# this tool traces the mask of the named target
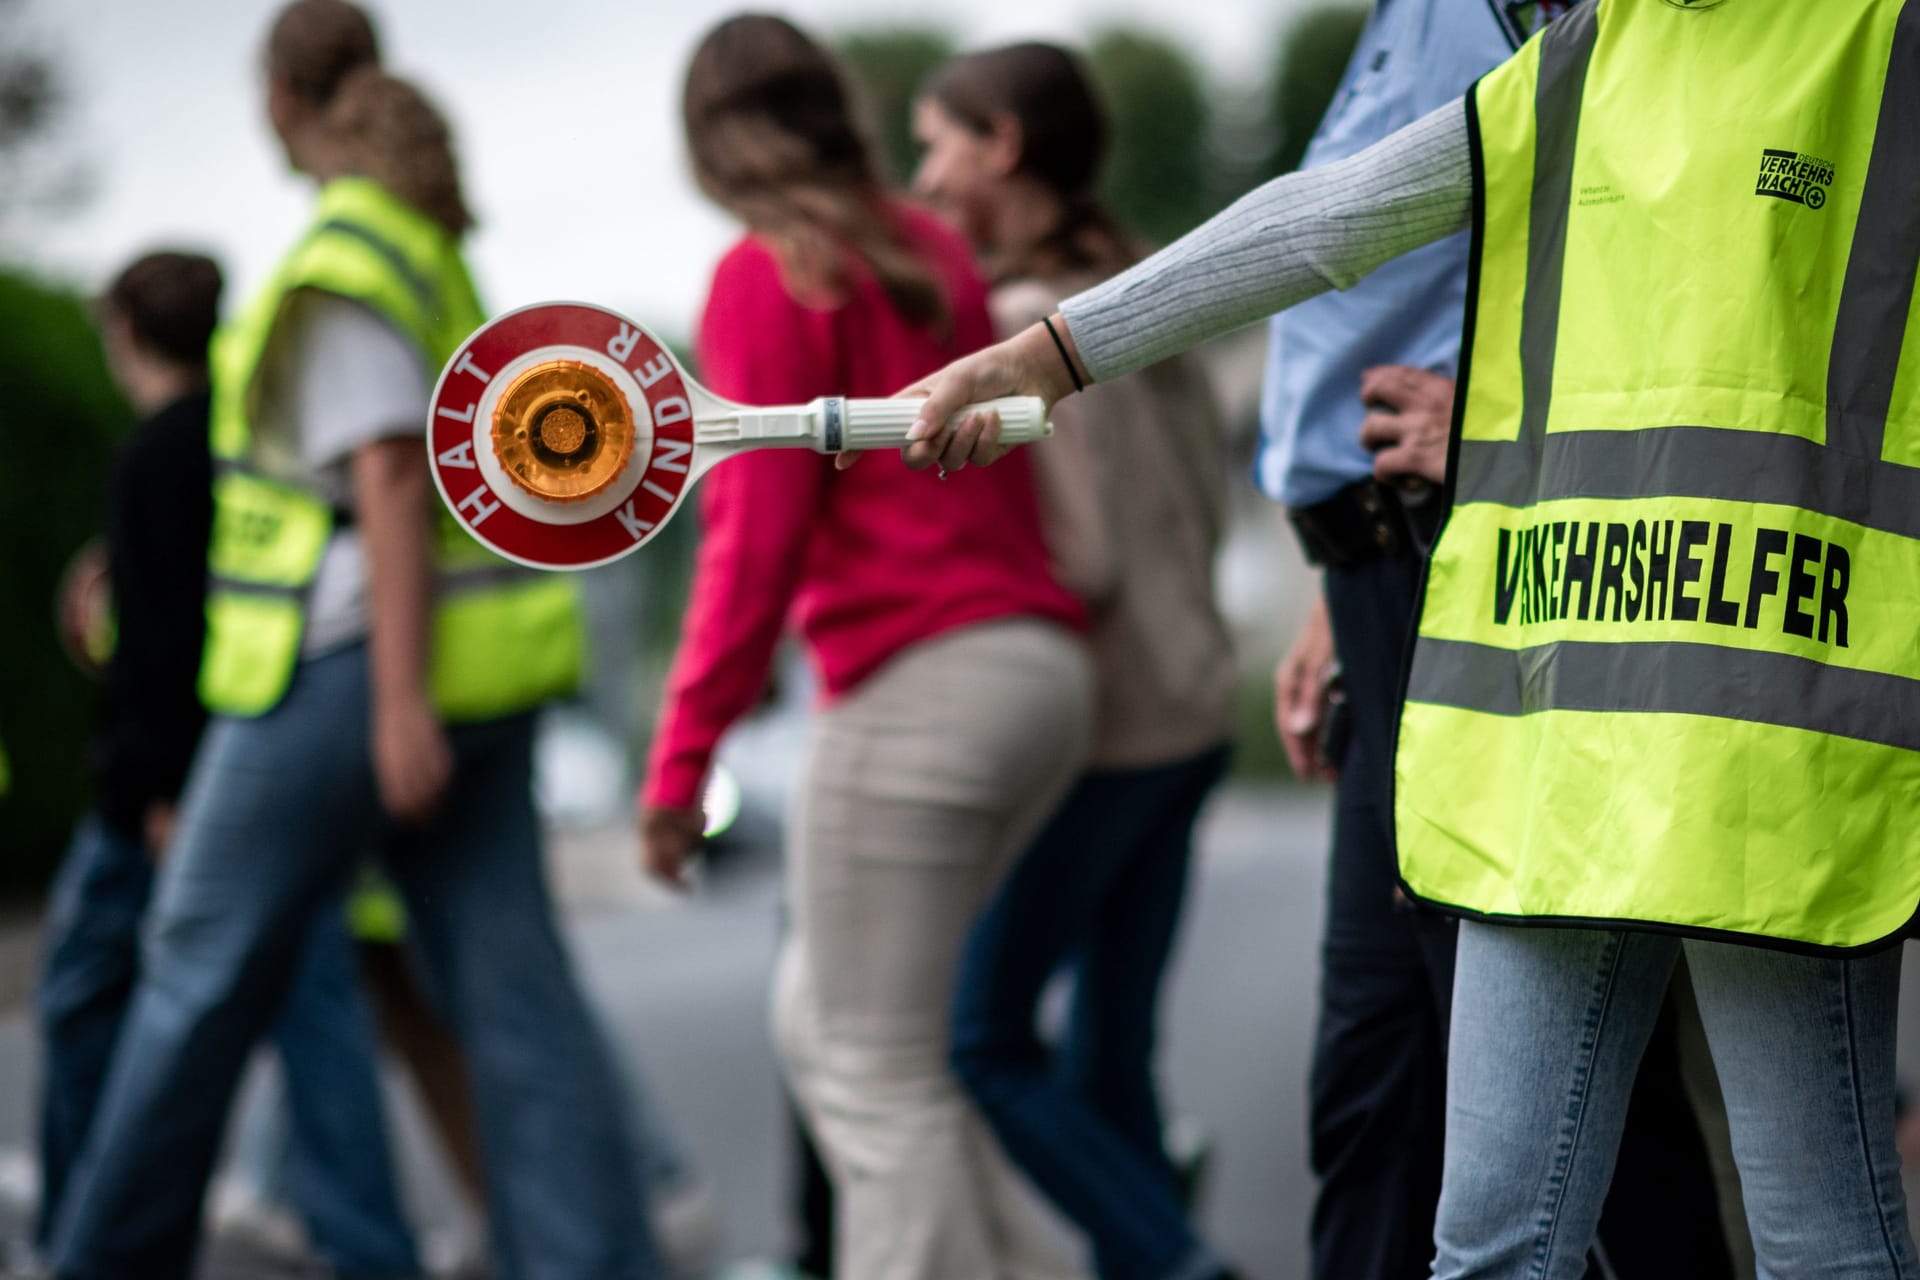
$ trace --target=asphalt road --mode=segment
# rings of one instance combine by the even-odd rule
[[[1326,803],[1316,792],[1239,790],[1222,797],[1206,818],[1193,897],[1168,997],[1163,1076],[1172,1111],[1198,1120],[1217,1143],[1204,1223],[1217,1246],[1263,1280],[1302,1276],[1311,1184],[1306,1172],[1303,1113],[1312,1016]],[[724,1217],[725,1258],[778,1253],[788,1242],[784,1197],[789,1159],[781,1100],[767,1029],[768,982],[778,924],[778,873],[771,855],[751,851],[722,867],[692,899],[669,900],[636,884],[630,873],[624,832],[564,840],[556,869],[580,966],[617,1036],[644,1072],[675,1129],[712,1184]],[[0,1018],[0,1150],[24,1148],[30,1135],[35,1052],[27,1014],[17,1006]],[[414,1115],[402,1114],[398,1127],[417,1217],[431,1231],[458,1217]],[[208,1260],[208,1278],[247,1280],[266,1274],[230,1247]],[[1910,1078],[1920,1079],[1919,1018],[1907,1017],[1902,1042]]]

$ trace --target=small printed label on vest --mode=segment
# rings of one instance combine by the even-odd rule
[[[1823,208],[1836,173],[1833,164],[1817,157],[1789,150],[1766,148],[1762,153],[1755,194],[1786,200],[1813,209]]]
[[[1784,529],[1685,519],[1635,520],[1631,522],[1559,521],[1497,531],[1493,623],[1526,625],[1570,619],[1635,623],[1673,621],[1775,631],[1844,648],[1849,647],[1847,603],[1852,558],[1847,546]]]

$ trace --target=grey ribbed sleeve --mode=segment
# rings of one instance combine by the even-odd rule
[[[1184,237],[1116,277],[1064,301],[1060,307],[1086,368],[1099,380],[1120,376],[1326,291],[1350,287],[1381,263],[1470,226],[1472,194],[1470,149],[1464,100],[1458,99],[1347,159],[1275,179],[1253,191]]]

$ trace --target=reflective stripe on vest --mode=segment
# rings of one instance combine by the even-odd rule
[[[260,298],[215,340],[212,442],[216,460],[214,536],[211,543],[207,642],[200,683],[202,698],[213,710],[232,715],[261,715],[282,699],[298,659],[307,594],[332,533],[332,509],[316,495],[261,473],[250,461],[256,383],[285,299],[297,289],[314,288],[356,300],[376,311],[411,339],[427,368],[437,369],[484,317],[454,243],[426,218],[365,179],[343,179],[324,188],[318,218]],[[584,659],[579,603],[573,582],[508,565],[487,553],[436,503],[436,595],[429,684],[435,706],[449,720],[485,719],[524,710],[576,688]]]
[[[1453,501],[1428,571],[1395,764],[1402,881],[1416,896],[1484,917],[1561,923],[1626,922],[1824,950],[1876,946],[1899,933],[1920,897],[1920,428],[1920,344],[1908,344],[1920,256],[1920,159],[1909,143],[1920,105],[1920,0],[1836,0],[1809,6],[1738,0],[1695,12],[1655,0],[1589,0],[1480,82],[1469,97],[1477,184],[1473,289],[1451,468]]]

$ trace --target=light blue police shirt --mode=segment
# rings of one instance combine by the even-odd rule
[[[1363,369],[1380,364],[1407,364],[1451,375],[1457,370],[1470,243],[1469,234],[1462,232],[1384,264],[1350,290],[1319,295],[1273,318],[1261,409],[1261,442],[1255,461],[1255,478],[1266,494],[1294,508],[1314,505],[1372,474],[1372,458],[1357,438],[1365,411],[1357,395]],[[1513,53],[1519,35],[1500,0],[1380,0],[1348,64],[1336,96],[1304,155],[1303,169],[1348,157],[1465,93],[1474,81]]]

